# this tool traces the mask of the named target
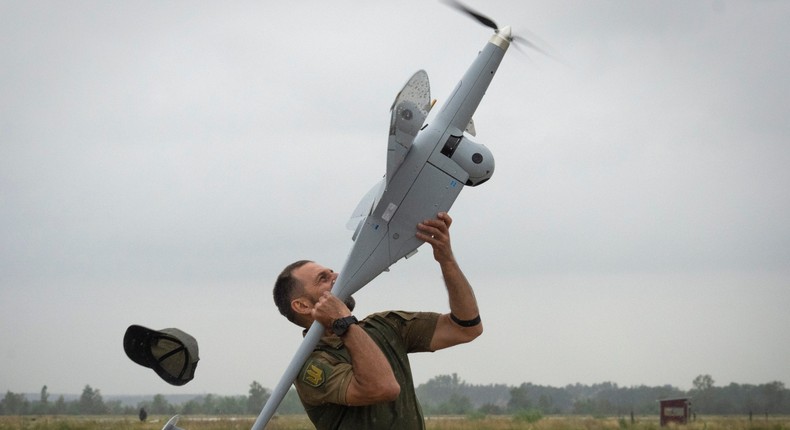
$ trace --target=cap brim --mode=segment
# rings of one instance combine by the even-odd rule
[[[152,337],[156,332],[148,328],[137,325],[132,325],[128,327],[124,336],[124,349],[128,357],[137,364],[150,368],[152,367],[150,350],[150,346]]]

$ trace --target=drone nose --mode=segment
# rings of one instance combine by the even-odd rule
[[[505,26],[497,30],[490,40],[490,41],[504,50],[507,50],[511,41],[513,40],[512,31],[510,26]]]

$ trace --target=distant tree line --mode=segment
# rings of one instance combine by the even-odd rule
[[[38,400],[30,401],[26,395],[8,391],[0,402],[0,415],[142,415],[139,411],[144,410],[146,415],[202,414],[209,415],[243,415],[250,414],[257,415],[270,395],[270,391],[254,380],[250,385],[248,395],[222,396],[211,394],[197,396],[181,404],[170,403],[165,395],[157,394],[149,401],[140,402],[136,406],[123,404],[121,400],[104,401],[99,389],[86,385],[80,397],[76,400],[66,401],[62,395],[52,402],[47,386],[42,387]],[[303,414],[304,410],[293,388],[286,396],[277,411],[281,414]]]
[[[710,415],[759,414],[790,414],[790,391],[779,381],[758,385],[732,383],[724,387],[716,387],[711,375],[701,375],[694,379],[692,390],[684,391],[669,385],[654,387],[644,386],[622,387],[610,382],[588,385],[575,384],[559,388],[525,383],[518,386],[497,385],[474,385],[465,383],[455,374],[437,376],[417,388],[417,393],[426,414],[430,415],[479,413],[486,414],[515,414],[531,411],[546,415],[567,414],[601,416],[616,416],[657,414],[659,407],[658,400],[667,398],[690,397],[693,413]]]
[[[622,387],[610,382],[589,385],[575,384],[559,388],[525,383],[515,386],[501,384],[475,385],[466,383],[455,374],[437,376],[417,387],[416,391],[426,415],[486,415],[507,414],[533,419],[545,415],[568,414],[602,416],[650,415],[658,413],[658,399],[681,397],[692,397],[692,409],[696,414],[719,415],[750,414],[761,415],[790,414],[790,394],[784,384],[778,381],[759,385],[733,383],[717,388],[711,375],[700,375],[694,379],[692,390],[684,391],[669,385],[654,387],[642,386]],[[257,415],[270,395],[270,390],[253,380],[247,395],[223,396],[210,394],[198,396],[180,404],[172,404],[163,394],[157,394],[149,401],[140,402],[135,406],[122,404],[120,400],[104,401],[99,390],[86,385],[78,399],[67,402],[61,394],[56,400],[50,399],[47,386],[42,387],[38,400],[29,400],[27,395],[8,392],[0,402],[0,415],[137,415],[141,409],[152,415],[196,414],[217,415]],[[303,414],[304,410],[293,387],[276,411],[280,414]]]

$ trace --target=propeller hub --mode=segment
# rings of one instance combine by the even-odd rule
[[[496,33],[491,37],[490,42],[504,50],[507,50],[513,38],[512,31],[510,26],[504,26],[496,31]]]

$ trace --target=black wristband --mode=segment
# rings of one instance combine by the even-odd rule
[[[450,313],[450,316],[453,321],[457,324],[463,327],[472,327],[480,324],[481,323],[481,319],[479,315],[474,318],[470,320],[461,320],[454,315],[455,314]]]

